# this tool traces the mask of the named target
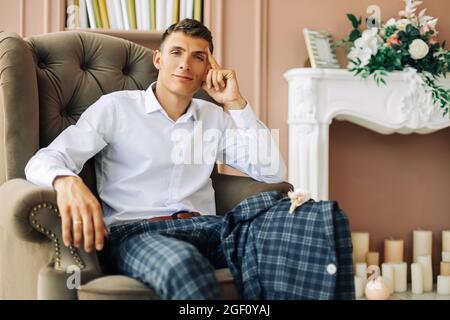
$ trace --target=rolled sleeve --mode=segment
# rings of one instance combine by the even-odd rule
[[[258,121],[250,105],[248,103],[243,109],[239,110],[228,110],[228,112],[238,128],[248,129],[253,128],[257,128],[258,126]]]
[[[268,183],[276,183],[284,181],[286,171],[286,167],[279,151],[278,145],[271,134],[270,130],[257,118],[249,104],[247,104],[242,110],[228,110],[229,115],[222,142],[222,151],[219,155],[218,161],[227,164],[257,180]]]

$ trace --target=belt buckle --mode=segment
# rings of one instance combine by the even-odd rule
[[[183,210],[179,210],[181,211],[178,211],[172,214],[171,216],[173,220],[177,220],[179,219],[178,214],[180,213],[184,213],[182,212],[187,213],[189,213]]]
[[[178,214],[182,213],[189,214],[191,218],[195,216],[193,212],[183,211],[185,210],[181,210],[179,211],[178,211],[172,214],[171,216],[173,220],[177,220],[181,218],[178,217]]]

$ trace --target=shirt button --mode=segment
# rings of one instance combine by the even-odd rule
[[[328,264],[327,267],[327,272],[331,275],[335,274],[337,270],[336,265],[334,264]]]

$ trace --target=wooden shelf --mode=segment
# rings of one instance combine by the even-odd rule
[[[135,42],[159,42],[162,36],[162,32],[152,31],[123,30],[111,29],[80,29],[82,28],[73,29],[65,28],[65,31],[73,31],[88,32],[99,33],[117,37],[129,40]]]

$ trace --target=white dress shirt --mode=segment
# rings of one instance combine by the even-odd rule
[[[155,81],[147,90],[123,91],[114,92],[103,96],[83,113],[76,124],[68,127],[47,147],[39,150],[30,160],[25,169],[26,179],[40,186],[53,187],[54,178],[63,175],[77,175],[87,160],[95,155],[95,165],[97,188],[102,204],[104,220],[107,227],[127,221],[145,219],[155,216],[169,215],[179,210],[196,211],[202,214],[215,214],[215,198],[210,176],[216,162],[226,163],[257,180],[269,183],[283,182],[286,168],[275,141],[266,126],[256,118],[249,104],[243,110],[229,110],[229,115],[218,105],[199,99],[193,99],[185,113],[175,121],[169,117],[154,95]]]

